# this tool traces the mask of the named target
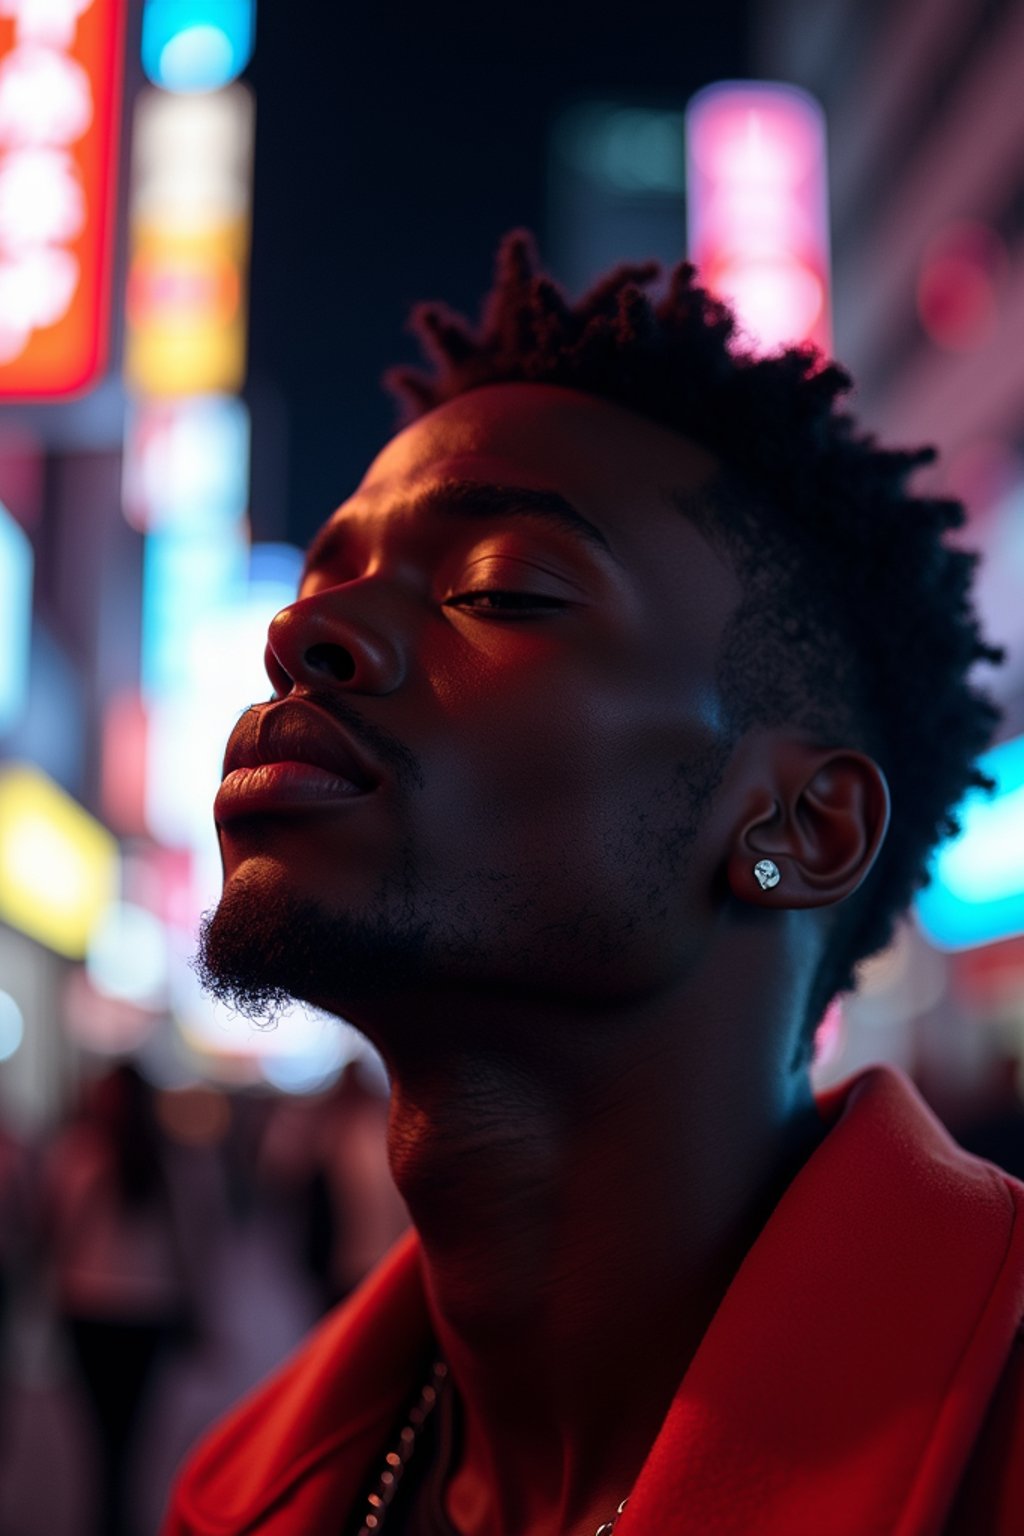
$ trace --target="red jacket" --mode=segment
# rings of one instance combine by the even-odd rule
[[[687,1371],[616,1529],[616,1536],[1009,1536],[1024,1534],[1024,1348],[1015,1344],[1024,1314],[1024,1184],[957,1147],[902,1072],[878,1065],[818,1097],[831,1130],[787,1189],[732,1281]],[[292,1358],[208,1434],[186,1464],[175,1490],[162,1536],[335,1536],[377,1466],[397,1414],[413,1388],[430,1336],[416,1236],[410,1232],[348,1302],[326,1320]]]

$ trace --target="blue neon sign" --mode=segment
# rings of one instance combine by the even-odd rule
[[[142,64],[147,77],[155,84],[171,92],[190,93],[217,90],[236,78],[247,65],[253,53],[255,0],[146,0],[142,28]]]

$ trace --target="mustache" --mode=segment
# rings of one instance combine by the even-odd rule
[[[345,700],[329,690],[304,689],[300,698],[318,707],[335,720],[349,733],[357,745],[365,747],[368,756],[393,772],[396,781],[404,787],[424,788],[425,778],[418,760],[409,748],[394,735],[377,724],[368,720]],[[287,701],[286,696],[250,704],[240,718],[235,729],[257,732],[261,715],[267,710]]]

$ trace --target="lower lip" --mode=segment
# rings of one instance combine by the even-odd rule
[[[215,820],[219,823],[260,813],[302,812],[368,797],[372,792],[317,766],[299,762],[279,762],[232,770],[223,780],[214,803]]]

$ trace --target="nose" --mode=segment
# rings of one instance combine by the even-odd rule
[[[393,638],[357,615],[352,596],[335,590],[300,599],[278,612],[270,623],[265,658],[266,669],[276,694],[283,697],[297,688],[338,686],[355,693],[388,694],[400,685],[405,672],[403,652]]]

